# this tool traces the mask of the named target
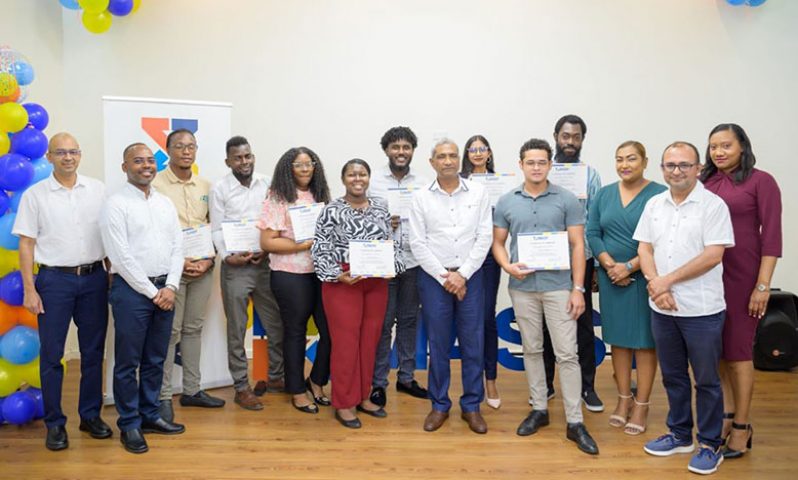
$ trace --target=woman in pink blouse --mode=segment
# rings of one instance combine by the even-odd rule
[[[727,307],[723,336],[723,355],[720,367],[724,398],[724,426],[722,434],[726,441],[724,458],[739,458],[751,447],[753,430],[749,422],[749,415],[753,386],[754,372],[752,359],[754,338],[759,319],[765,314],[769,298],[770,284],[777,260],[782,255],[781,200],[779,187],[771,175],[755,168],[756,159],[748,136],[740,126],[735,124],[720,124],[710,132],[705,166],[700,177],[706,188],[721,197],[729,208],[734,231],[735,246],[726,250],[723,259],[723,280]]]
[[[289,207],[319,203],[330,203],[329,189],[319,157],[310,149],[303,147],[289,149],[279,160],[275,168],[271,185],[258,226],[261,230],[261,246],[269,255],[271,270],[271,287],[279,307],[284,329],[283,347],[286,391],[293,395],[292,403],[295,408],[305,413],[318,414],[318,405],[330,406],[330,402],[321,388],[329,381],[331,344],[321,298],[321,283],[316,276],[310,250],[313,244],[312,238],[297,242],[289,212]],[[308,319],[312,314],[320,336],[312,369],[308,378],[304,379],[306,332]],[[313,401],[305,393],[310,391]]]

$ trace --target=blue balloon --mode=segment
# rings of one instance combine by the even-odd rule
[[[2,407],[4,403],[5,399],[3,396],[1,399],[0,397],[0,425],[2,425],[5,421],[5,420],[2,414]]]
[[[23,190],[29,186],[34,174],[34,170],[28,158],[15,152],[0,156],[0,189],[11,191],[16,191]],[[17,135],[12,136],[12,145],[14,140]]]
[[[20,306],[23,304],[24,292],[22,277],[20,271],[12,271],[0,279],[0,299],[9,305],[16,306]],[[9,216],[15,217],[15,214],[10,214],[0,218],[0,221]],[[32,359],[27,362],[22,363],[29,363]]]
[[[34,69],[29,63],[22,61],[18,61],[14,63],[13,62],[12,66],[15,78],[20,86],[26,86],[32,83],[35,77]]]
[[[38,419],[43,418],[45,414],[44,410],[43,395],[41,390],[37,388],[31,387],[23,391],[32,397],[36,403],[36,407],[33,418],[34,420]]]
[[[4,401],[2,407],[2,415],[9,424],[20,425],[27,423],[33,419],[36,409],[35,400],[27,393],[18,391],[8,396]]]
[[[11,202],[9,196],[4,191],[0,191],[0,215],[4,215],[6,212],[10,207]]]
[[[760,6],[766,2],[766,0],[747,0],[746,2],[749,6],[753,7],[757,7]]]
[[[746,0],[727,0],[727,3],[733,6],[739,6],[744,4]]]
[[[78,2],[78,0],[60,0],[60,3],[63,7],[74,10],[78,10],[81,8]]]
[[[32,362],[39,354],[40,341],[37,331],[31,328],[23,326],[16,326],[7,332],[0,340],[0,355],[7,361],[16,365],[23,365]]]
[[[132,11],[134,4],[133,0],[110,0],[107,10],[114,16],[126,16]]]
[[[10,250],[17,250],[19,247],[19,237],[11,233],[16,217],[16,213],[12,213],[11,212],[0,217],[0,247]],[[0,279],[0,288],[2,285],[2,279]]]
[[[20,205],[21,197],[23,192],[16,192],[11,194],[8,198],[9,198],[9,203],[8,208],[14,213],[18,212],[19,203]]]
[[[32,180],[31,185],[35,184],[44,179],[50,176],[53,171],[53,165],[49,162],[47,158],[43,157],[33,160],[32,159],[31,163],[34,169],[34,175]],[[17,206],[20,201],[17,200]],[[12,210],[16,211],[16,207]]]
[[[35,103],[26,103],[22,105],[28,113],[29,123],[31,125],[36,129],[42,131],[49,125],[49,114],[43,106]],[[29,157],[33,159],[38,157]]]
[[[38,158],[44,155],[47,151],[47,136],[39,130],[35,128],[28,127],[16,133],[11,139],[11,143],[10,152],[19,154],[31,159]]]

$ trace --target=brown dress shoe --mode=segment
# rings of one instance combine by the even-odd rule
[[[448,412],[443,412],[433,409],[428,415],[425,420],[423,427],[425,431],[430,432],[434,431],[440,428],[449,416]]]
[[[476,412],[461,413],[461,418],[466,421],[469,427],[474,433],[483,434],[487,432],[487,425],[480,412],[476,411]]]
[[[250,388],[246,388],[245,390],[239,391],[235,394],[234,402],[239,405],[243,408],[249,410],[263,410],[263,405],[258,399]]]

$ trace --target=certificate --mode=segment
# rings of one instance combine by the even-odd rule
[[[414,189],[409,187],[399,187],[397,188],[388,188],[387,197],[389,213],[393,216],[398,216],[403,219],[409,218],[410,211]]]
[[[587,199],[587,180],[588,168],[587,164],[581,163],[554,163],[548,177],[551,182],[570,191],[579,199]]]
[[[212,240],[211,228],[209,224],[205,224],[195,227],[191,227],[183,229],[183,250],[185,258],[194,259],[201,259],[212,258],[216,255]]]
[[[517,187],[520,183],[517,178],[515,173],[487,173],[483,174],[471,174],[470,180],[483,185],[486,189],[490,199],[491,207],[495,207],[500,197],[506,193]]]
[[[324,203],[314,203],[305,205],[297,205],[288,209],[289,214],[293,228],[294,236],[296,243],[301,243],[314,238],[316,221],[321,212],[324,207]]]
[[[394,260],[394,240],[350,240],[349,245],[349,252],[350,274],[353,277],[394,277],[396,274]]]
[[[242,220],[235,220],[223,221],[221,225],[226,250],[230,253],[251,252],[260,252],[260,231],[256,226],[257,221],[252,219],[246,219]]]
[[[567,270],[571,268],[570,263],[568,236],[567,232],[545,232],[543,233],[518,233],[517,238],[518,262],[524,264],[529,270]]]

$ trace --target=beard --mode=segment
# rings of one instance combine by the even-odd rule
[[[559,163],[578,163],[580,160],[581,147],[579,148],[575,148],[575,152],[572,154],[566,154],[558,143],[556,146],[555,160]]]

